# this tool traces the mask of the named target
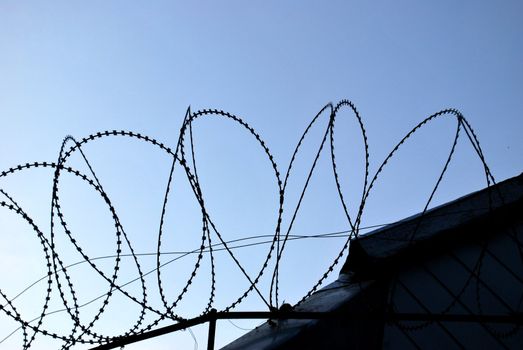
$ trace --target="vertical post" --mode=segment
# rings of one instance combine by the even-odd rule
[[[208,341],[207,350],[214,350],[215,337],[216,325],[216,316],[217,310],[213,308],[213,309],[210,310],[210,319],[209,324]]]

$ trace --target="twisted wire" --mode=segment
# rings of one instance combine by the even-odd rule
[[[283,177],[269,148],[255,129],[239,116],[217,109],[204,109],[193,112],[188,108],[181,126],[174,151],[154,138],[134,132],[121,130],[98,132],[78,140],[69,135],[63,139],[56,162],[37,162],[21,164],[0,172],[0,180],[36,168],[47,168],[53,171],[48,237],[7,191],[0,187],[0,193],[5,199],[0,202],[0,207],[22,218],[36,234],[43,252],[47,269],[47,287],[42,308],[37,318],[27,319],[14,304],[15,300],[20,294],[11,298],[0,288],[0,295],[5,303],[0,306],[0,311],[20,325],[23,349],[29,349],[41,335],[61,341],[61,349],[68,349],[78,344],[102,344],[129,336],[146,332],[156,327],[164,320],[179,322],[186,320],[177,311],[180,303],[189,292],[204,260],[208,255],[210,267],[210,288],[207,302],[200,315],[208,314],[215,306],[217,292],[216,251],[225,251],[248,283],[248,288],[238,292],[239,296],[222,309],[226,312],[234,309],[252,293],[270,310],[279,308],[280,290],[279,285],[282,260],[288,242],[299,237],[292,232],[304,199],[321,157],[328,153],[336,190],[347,224],[348,229],[339,251],[320,278],[303,295],[296,305],[303,303],[326,281],[347,251],[351,241],[359,235],[367,201],[386,166],[402,147],[414,134],[434,120],[445,117],[456,118],[456,129],[451,148],[435,184],[420,214],[420,219],[407,240],[412,243],[427,211],[452,161],[462,130],[481,162],[488,187],[496,183],[488,165],[475,132],[463,115],[455,109],[445,109],[425,118],[406,134],[387,155],[374,174],[370,174],[370,155],[368,137],[362,118],[354,103],[348,100],[342,100],[335,105],[330,102],[319,111],[304,130],[295,148]],[[212,211],[207,207],[198,172],[198,162],[193,125],[207,118],[221,118],[236,125],[255,141],[272,170],[277,191],[277,209],[273,233],[263,243],[269,246],[258,271],[250,275],[234,251],[239,247],[231,245],[237,240],[225,240],[224,234],[212,218]],[[154,269],[144,271],[134,245],[127,233],[115,207],[87,156],[84,145],[107,137],[123,137],[146,143],[167,154],[171,162],[158,225]],[[169,255],[161,248],[165,237],[165,219],[168,212],[167,208],[175,179],[186,178],[198,205],[201,216],[201,236],[198,248],[185,254],[196,254],[196,260],[187,279],[180,284],[181,291],[171,299],[167,295],[161,269],[178,258],[163,262],[161,257]],[[61,178],[65,173],[81,180],[102,199],[114,223],[115,254],[107,257],[114,260],[111,273],[104,272],[96,262],[99,258],[88,255],[78,242],[67,220],[61,200]],[[356,120],[363,143],[365,167],[359,202],[355,213],[350,213],[347,199],[342,190],[336,150],[336,118],[343,108],[348,108]],[[57,243],[58,227],[62,231],[86,264],[106,282],[107,289],[88,303],[80,303],[75,283],[68,269],[74,265],[67,265],[59,255]],[[322,131],[321,141],[316,149],[296,204],[290,208],[285,200],[289,182],[295,171],[296,160],[312,130],[322,117],[328,118],[327,127]],[[94,329],[107,310],[116,293],[138,306],[140,311],[129,327],[120,334],[102,334]],[[481,279],[483,259],[489,253],[488,246],[483,244],[477,260],[458,292],[446,291],[451,295],[450,302],[439,312],[447,313],[457,304],[462,304],[461,297],[472,281],[476,281],[476,304],[482,314],[481,288],[489,288]],[[60,333],[46,329],[46,318],[54,312],[49,310],[50,301],[57,294],[72,324],[71,328]],[[408,335],[435,323],[427,320],[411,327],[397,320],[395,324],[416,347],[415,338]],[[123,256],[131,258],[136,277],[125,283],[119,281]],[[155,273],[161,308],[154,307],[145,276]],[[500,332],[486,325],[481,325],[504,346],[500,339],[513,336],[521,328],[516,326],[505,332]],[[67,164],[68,159],[77,152],[88,171],[83,173]],[[101,304],[93,315],[87,319],[81,308],[99,299]],[[389,305],[394,310],[393,296],[398,285],[412,293],[402,281],[396,278],[392,284]],[[139,282],[141,296],[137,297],[125,289],[128,284]],[[512,231],[511,236],[523,261],[523,248],[518,234]],[[443,324],[437,323],[459,347],[461,342]],[[260,282],[265,275],[269,275],[270,283],[267,293],[262,290]],[[290,215],[288,223],[284,228],[284,213]],[[413,293],[413,298],[425,309],[423,303]],[[153,320],[146,321],[147,315],[153,315]],[[274,270],[268,272],[271,262]],[[492,206],[491,195],[488,206]],[[125,248],[129,254],[122,254]]]

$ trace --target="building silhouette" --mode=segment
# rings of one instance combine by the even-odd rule
[[[351,242],[348,256],[337,280],[320,290],[296,307],[286,306],[289,318],[270,320],[226,346],[224,350],[253,349],[523,349],[522,311],[523,307],[523,174],[357,238]],[[301,313],[318,315],[308,319],[302,319],[294,316]]]

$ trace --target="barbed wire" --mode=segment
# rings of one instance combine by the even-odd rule
[[[347,251],[351,240],[357,237],[364,228],[361,224],[367,201],[385,167],[409,138],[431,121],[445,117],[455,118],[456,131],[450,152],[434,187],[423,209],[421,216],[426,213],[452,160],[462,129],[483,165],[487,186],[496,183],[486,162],[475,132],[460,112],[454,109],[445,109],[426,118],[405,135],[386,157],[374,174],[370,175],[370,157],[367,133],[361,116],[352,101],[343,100],[335,105],[329,103],[320,110],[308,125],[298,141],[286,170],[282,175],[272,153],[257,131],[240,117],[222,110],[206,109],[193,112],[188,107],[174,150],[154,138],[134,132],[122,130],[98,132],[81,139],[68,136],[63,140],[56,162],[37,162],[21,164],[0,172],[0,180],[37,168],[53,169],[49,235],[45,234],[8,192],[0,188],[4,200],[0,201],[0,206],[22,218],[36,234],[43,252],[48,275],[34,283],[45,280],[47,287],[39,317],[30,319],[22,315],[13,302],[30,287],[10,298],[0,287],[0,295],[5,301],[0,307],[3,314],[18,323],[22,334],[22,348],[29,349],[38,337],[48,337],[60,340],[62,349],[68,349],[78,344],[103,344],[132,335],[144,333],[156,327],[164,320],[181,321],[186,319],[176,310],[186,296],[200,270],[204,257],[208,256],[210,264],[210,289],[206,306],[198,314],[205,315],[215,308],[217,285],[215,252],[225,251],[249,284],[232,303],[222,309],[226,312],[234,309],[250,295],[257,295],[269,310],[279,309],[279,294],[280,270],[287,242],[305,237],[291,233],[299,214],[303,200],[321,157],[328,153],[337,192],[349,230],[308,237],[344,238],[341,248],[318,281],[305,292],[297,305],[308,299],[328,278]],[[272,235],[255,236],[266,239],[262,242],[232,245],[242,240],[226,240],[213,219],[206,205],[198,173],[197,153],[194,146],[193,123],[206,118],[221,118],[233,123],[255,140],[271,167],[278,192],[276,223]],[[146,271],[142,266],[134,244],[125,230],[115,207],[83,149],[85,145],[108,137],[123,137],[147,143],[168,155],[172,161],[163,198],[157,236],[155,268]],[[71,174],[82,181],[102,199],[114,222],[115,254],[101,257],[89,255],[77,241],[63,211],[60,198],[62,186],[60,180],[64,173]],[[198,249],[183,252],[177,257],[162,263],[162,258],[175,253],[162,250],[169,195],[174,183],[175,175],[187,179],[201,214],[201,237]],[[356,213],[351,216],[346,198],[343,193],[337,163],[335,141],[335,126],[338,114],[345,107],[355,116],[362,137],[365,164],[363,184]],[[107,289],[88,302],[80,303],[75,283],[68,269],[78,264],[65,264],[57,249],[57,231],[59,227],[81,258],[107,285]],[[289,207],[285,199],[288,181],[295,168],[296,159],[312,129],[321,118],[329,118],[296,205]],[[101,334],[95,331],[95,326],[106,313],[116,293],[139,306],[139,314],[126,331],[119,334]],[[196,261],[177,296],[169,298],[164,288],[162,268],[188,254],[196,254]],[[257,244],[268,244],[269,248],[258,271],[249,274],[234,250]],[[70,329],[59,333],[46,329],[46,318],[57,312],[66,312],[72,324]],[[161,307],[154,306],[145,277],[155,273]],[[131,261],[136,277],[126,282],[119,282],[124,257]],[[79,154],[88,171],[83,173],[67,164],[68,159],[75,153]],[[81,309],[99,299],[102,304],[91,317],[86,318]],[[97,262],[102,259],[115,259],[111,274],[104,272]],[[270,287],[267,295],[259,287],[261,277],[270,273]],[[49,311],[51,298],[58,293],[63,309]],[[449,311],[474,277],[473,272],[463,288],[443,311]],[[137,297],[124,288],[133,282],[138,282],[141,296]],[[425,326],[410,328],[398,322],[398,326],[407,332]],[[284,213],[290,213],[289,224],[283,227]],[[482,254],[475,268],[478,274],[481,269]],[[414,241],[418,226],[408,240]],[[275,267],[268,273],[271,263]]]

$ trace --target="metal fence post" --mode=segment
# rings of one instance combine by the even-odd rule
[[[216,325],[216,320],[217,320],[216,316],[217,310],[215,309],[211,309],[209,314],[210,316],[209,324],[208,341],[207,350],[214,350],[215,337]]]

